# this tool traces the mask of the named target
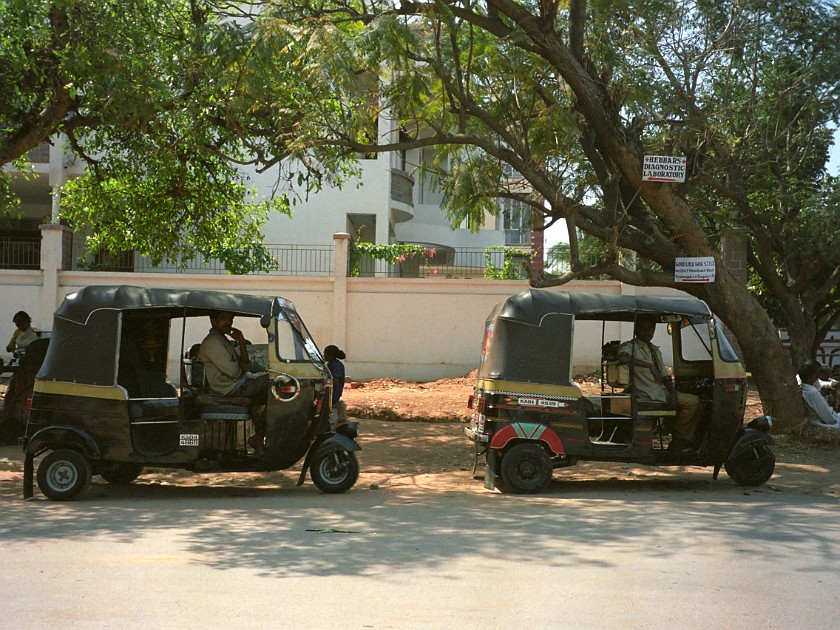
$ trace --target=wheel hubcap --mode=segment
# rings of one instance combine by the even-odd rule
[[[519,467],[519,471],[520,475],[524,478],[532,478],[536,473],[536,467],[533,461],[527,460],[521,463]]]
[[[66,461],[64,461],[54,463],[50,468],[47,477],[52,487],[57,490],[65,490],[73,486],[77,478],[76,468]]]
[[[347,473],[347,467],[335,453],[333,455],[324,459],[321,464],[321,471],[324,477],[334,482],[340,481]]]

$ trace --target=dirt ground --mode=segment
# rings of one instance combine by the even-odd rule
[[[349,416],[360,421],[361,475],[356,489],[373,490],[392,488],[430,492],[485,492],[481,480],[472,476],[473,447],[462,432],[469,415],[466,403],[473,387],[473,374],[462,377],[427,383],[411,383],[388,379],[349,384],[344,394]],[[722,470],[718,482],[712,481],[711,469],[683,467],[675,468],[656,468],[626,464],[583,463],[555,472],[551,493],[563,493],[582,488],[608,487],[632,490],[669,484],[704,492],[789,492],[840,497],[840,450],[836,447],[821,446],[790,437],[776,435],[777,468],[774,477],[759,489],[736,489]],[[227,486],[233,489],[268,487],[294,488],[299,468],[279,473],[265,473],[196,475],[176,470],[148,470],[136,483],[158,485]],[[19,497],[22,466],[19,447],[1,447],[0,452],[0,498]],[[111,496],[126,492],[95,478],[92,496]],[[747,417],[752,418],[763,414],[756,394],[750,394]],[[585,393],[592,393],[596,385],[592,380],[579,383]],[[477,475],[484,475],[480,466]]]

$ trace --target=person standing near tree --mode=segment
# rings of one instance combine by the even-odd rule
[[[324,357],[327,361],[327,366],[332,376],[333,381],[332,396],[331,421],[333,428],[338,425],[346,422],[346,404],[341,399],[345,383],[345,368],[341,360],[346,359],[346,354],[335,345],[329,345],[324,348]]]

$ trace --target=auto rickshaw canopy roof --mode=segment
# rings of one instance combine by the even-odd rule
[[[708,307],[702,300],[679,297],[658,297],[573,293],[531,289],[512,296],[497,305],[488,317],[481,363],[478,372],[479,378],[483,378],[564,386],[571,384],[574,319],[618,321],[634,321],[638,315],[645,314],[657,316],[700,317],[706,319],[712,316]]]
[[[138,309],[169,309],[173,311],[173,316],[181,316],[186,309],[190,316],[207,315],[214,311],[229,311],[239,315],[262,316],[271,312],[273,297],[200,290],[191,290],[148,288],[124,285],[118,286],[89,286],[67,296],[57,310],[55,314],[56,319],[65,319],[81,324],[85,323],[93,312],[104,309],[114,311],[122,311]]]
[[[46,357],[38,374],[37,379],[78,383],[101,386],[113,386],[116,380],[121,314],[142,311],[157,317],[195,317],[206,316],[215,311],[230,311],[238,316],[259,317],[270,315],[278,298],[197,290],[161,289],[121,285],[117,286],[89,286],[67,296],[55,313],[51,341]],[[293,309],[291,303],[280,299],[285,308]]]
[[[614,321],[633,321],[638,314],[711,317],[711,312],[707,304],[701,300],[689,297],[661,297],[560,292],[537,289],[529,289],[514,295],[499,304],[488,319],[501,318],[515,320],[532,325],[539,326],[544,317],[551,314],[564,314],[571,315],[578,319],[594,319]]]

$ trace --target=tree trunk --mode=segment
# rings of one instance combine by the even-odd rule
[[[702,295],[716,315],[720,316],[737,338],[746,363],[747,370],[751,373],[759,392],[765,414],[773,416],[775,431],[783,433],[793,428],[807,418],[790,353],[779,337],[775,326],[766,312],[744,286],[738,282],[724,269],[717,274],[716,283],[695,287],[693,293]]]

